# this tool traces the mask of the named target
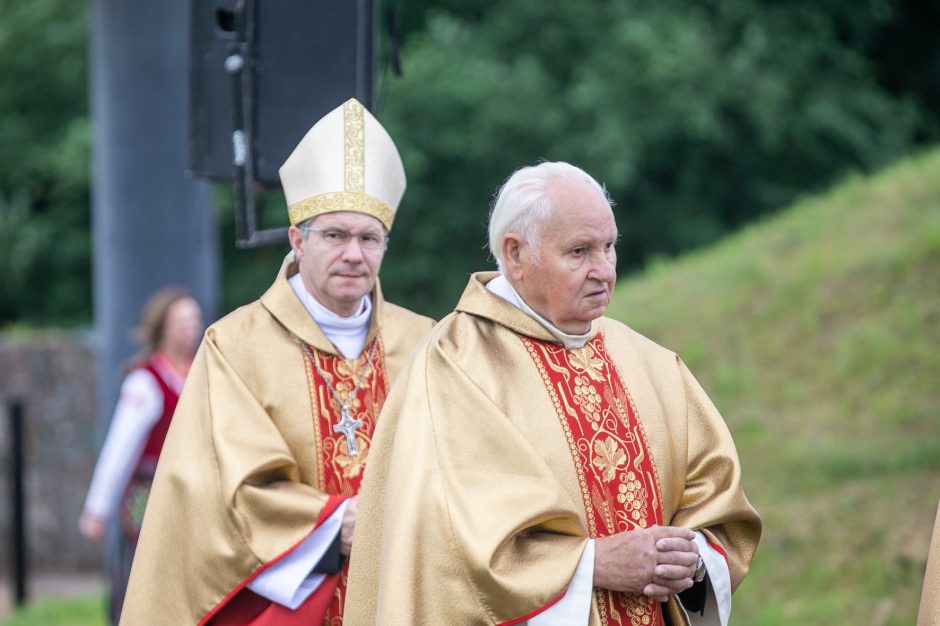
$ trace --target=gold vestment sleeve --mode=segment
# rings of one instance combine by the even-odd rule
[[[761,533],[761,523],[744,494],[741,483],[741,470],[735,446],[728,428],[710,399],[685,365],[679,360],[679,369],[684,386],[687,411],[688,437],[688,462],[684,487],[679,505],[669,524],[703,531],[710,543],[718,546],[725,552],[730,570],[732,592],[739,585],[746,575]]]
[[[195,624],[256,569],[293,546],[311,531],[327,495],[298,481],[298,468],[285,441],[256,399],[221,354],[210,331],[196,356],[159,462],[135,558],[121,620],[121,625]]]
[[[543,607],[567,589],[586,542],[585,524],[577,512],[581,507],[558,482],[554,472],[526,437],[485,393],[486,376],[475,378],[434,341],[418,350],[413,363],[403,371],[381,414],[361,495],[344,622],[348,626],[380,624],[389,626],[421,624],[494,624],[516,619]]]
[[[938,508],[929,551],[918,618],[917,626],[940,626],[940,508]]]

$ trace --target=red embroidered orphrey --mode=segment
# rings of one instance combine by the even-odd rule
[[[313,350],[304,353],[315,438],[318,469],[318,488],[329,495],[340,496],[355,496],[359,491],[375,427],[375,421],[387,397],[388,389],[382,342],[376,336],[377,349],[355,397],[348,403],[348,411],[353,419],[361,420],[362,426],[354,432],[359,455],[350,457],[345,436],[334,431],[333,426],[341,420],[341,407],[307,354],[312,354],[320,370],[328,377],[342,400],[354,389],[373,347],[368,344],[359,358],[350,360]],[[334,626],[341,624],[348,572],[348,561],[337,575],[337,584],[323,621],[324,625]]]
[[[663,524],[660,483],[645,432],[639,421],[634,403],[604,344],[602,334],[598,334],[582,348],[568,350],[556,344],[520,336],[540,373],[566,437],[579,482],[591,538]],[[602,623],[606,626],[664,626],[661,605],[651,598],[596,588],[594,592]]]

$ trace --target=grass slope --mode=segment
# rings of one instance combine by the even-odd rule
[[[105,610],[105,598],[99,594],[80,597],[43,600],[15,612],[5,619],[0,618],[0,626],[105,626],[109,623]]]
[[[619,282],[609,314],[682,355],[725,416],[739,448],[748,496],[764,517],[765,532],[749,577],[736,595],[732,623],[741,625],[812,624],[912,624],[917,611],[929,537],[940,494],[940,172],[940,150],[899,163],[871,179],[852,178],[823,197],[809,199],[706,250],[651,267],[646,273]]]
[[[764,517],[765,533],[749,576],[736,595],[732,621],[736,626],[914,624],[929,538],[940,493],[940,166],[940,151],[898,164],[875,178],[850,180],[824,197],[809,200],[712,248],[651,268],[645,275],[621,281],[608,313],[682,355],[720,408],[736,438],[749,497]],[[97,597],[42,603],[0,624],[90,625],[103,623],[102,600]]]

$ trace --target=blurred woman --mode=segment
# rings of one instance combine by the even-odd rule
[[[155,293],[144,306],[136,336],[141,351],[131,359],[121,386],[120,394],[79,521],[79,528],[83,535],[100,545],[106,543],[106,567],[111,588],[110,615],[113,625],[118,622],[134,552],[153,475],[176,405],[203,329],[201,309],[194,298],[184,289],[170,286]]]

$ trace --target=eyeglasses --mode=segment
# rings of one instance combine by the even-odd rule
[[[374,232],[368,232],[356,234],[346,230],[329,228],[327,229],[312,227],[303,227],[301,231],[305,233],[311,231],[317,233],[324,243],[332,247],[345,247],[354,236],[362,250],[377,251],[385,248],[389,240],[389,236],[384,236]]]

